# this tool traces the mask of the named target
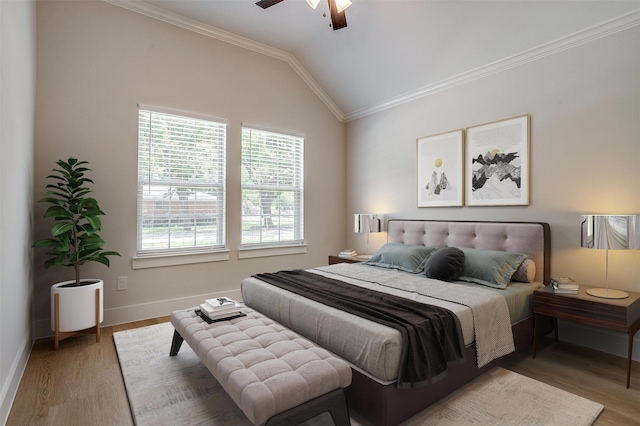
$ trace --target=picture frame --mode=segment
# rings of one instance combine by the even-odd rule
[[[464,157],[464,128],[453,131],[424,137],[416,139],[416,159],[417,207],[431,207],[464,206],[464,169],[463,165]]]
[[[466,128],[465,163],[466,184],[465,182],[466,206],[494,206],[529,205],[529,199],[530,114],[520,116]]]

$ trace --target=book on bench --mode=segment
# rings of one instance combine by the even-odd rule
[[[242,307],[242,304],[234,300],[227,297],[220,297],[222,298],[207,299],[204,303],[200,304],[201,311],[211,319],[218,319],[237,315]]]

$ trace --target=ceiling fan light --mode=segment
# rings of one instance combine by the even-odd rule
[[[352,3],[350,0],[335,0],[336,8],[338,13],[340,13],[342,12],[349,7]]]
[[[320,1],[321,0],[306,0],[306,1],[311,8],[316,9]]]

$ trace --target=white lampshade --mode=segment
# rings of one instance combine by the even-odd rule
[[[354,233],[371,233],[382,232],[382,226],[383,216],[374,214],[354,214]]]
[[[606,255],[605,288],[594,288],[587,290],[587,293],[593,296],[604,298],[624,298],[629,297],[627,293],[622,291],[609,289],[608,284],[608,250],[640,249],[640,215],[581,215],[581,247],[601,249],[605,249]]]

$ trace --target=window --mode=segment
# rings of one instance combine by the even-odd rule
[[[140,105],[139,109],[137,231],[137,245],[138,255],[157,255],[196,253],[225,248],[225,172],[226,125],[223,121],[187,114],[175,115],[168,111]]]
[[[294,134],[284,134],[244,124],[242,131],[242,152],[241,156],[242,168],[241,176],[242,196],[242,232],[241,243],[243,247],[252,246],[263,246],[303,244],[303,230],[303,167],[304,155],[303,151],[304,141],[303,136]]]

